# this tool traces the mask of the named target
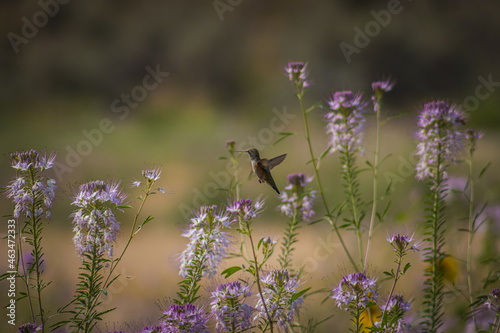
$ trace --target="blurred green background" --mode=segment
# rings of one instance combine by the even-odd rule
[[[383,168],[382,189],[392,174],[401,176],[395,184],[391,211],[386,225],[377,230],[371,272],[382,278],[382,270],[391,268],[390,249],[383,239],[392,232],[421,232],[423,187],[415,181],[412,167],[417,109],[427,102],[438,98],[463,105],[471,113],[469,125],[485,132],[477,153],[478,165],[493,164],[479,188],[478,203],[487,201],[492,205],[500,201],[499,151],[500,99],[499,1],[484,1],[479,4],[467,1],[313,1],[261,2],[220,0],[194,3],[178,1],[68,1],[64,4],[53,1],[0,1],[0,28],[4,37],[0,50],[0,119],[1,147],[0,180],[3,187],[14,175],[7,158],[12,151],[32,149],[58,152],[59,174],[50,174],[58,180],[59,192],[53,211],[54,218],[46,228],[47,275],[55,281],[47,290],[47,305],[54,309],[72,296],[78,262],[72,246],[70,221],[72,188],[92,179],[119,179],[130,194],[130,203],[136,206],[138,192],[127,187],[145,168],[164,167],[160,185],[167,187],[167,194],[153,197],[146,208],[156,218],[134,241],[122,265],[123,278],[106,304],[120,308],[106,317],[99,329],[134,327],[154,322],[161,313],[154,303],[158,298],[175,297],[178,265],[177,258],[186,243],[180,235],[187,221],[186,212],[202,204],[224,204],[228,199],[224,193],[215,193],[213,185],[227,167],[225,144],[231,138],[239,144],[256,140],[264,157],[287,153],[287,160],[273,173],[279,188],[284,188],[287,173],[302,172],[312,176],[300,111],[284,69],[288,61],[309,61],[311,86],[305,99],[308,104],[327,99],[333,91],[346,89],[365,92],[368,99],[371,82],[391,75],[398,83],[384,101],[384,111],[403,115],[385,125],[382,132],[382,154],[393,153]],[[351,268],[326,223],[302,228],[296,265],[309,264],[308,284],[330,288]],[[242,186],[242,196],[268,198],[257,236],[279,236],[286,221],[274,207],[280,202],[271,189],[252,178]],[[342,200],[337,155],[328,155],[320,169],[331,206]],[[465,236],[455,230],[464,226],[464,204],[455,198],[451,215],[449,252],[463,260]],[[317,155],[328,146],[322,109],[310,113],[313,147]],[[416,276],[401,282],[400,288],[408,288],[407,295],[419,299],[421,282],[419,255],[411,256]],[[281,131],[298,133],[273,146],[279,135],[269,130],[277,113],[290,115]],[[448,329],[462,332],[463,304],[448,308]],[[368,119],[365,140],[366,153],[359,161],[373,158],[373,119]],[[329,301],[322,314],[336,312],[335,325],[348,325],[348,319]],[[131,214],[123,214],[123,231],[117,246],[119,250],[129,231]],[[368,202],[371,184],[369,174],[362,174],[362,190]],[[246,179],[251,169],[247,157],[242,155],[240,178]],[[304,309],[304,319],[318,311],[319,297]],[[347,59],[340,46],[342,42],[358,49]],[[3,215],[11,213],[11,203],[3,198],[0,207]],[[457,285],[464,282],[464,266],[460,261]],[[452,173],[465,176],[466,166],[454,167]],[[223,280],[207,281],[205,293]],[[24,308],[19,310],[19,325],[26,316]],[[145,79],[156,70],[158,81]],[[368,33],[364,39],[357,31]],[[484,80],[493,82],[485,88]]]

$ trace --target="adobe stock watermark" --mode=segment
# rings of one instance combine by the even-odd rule
[[[480,101],[483,101],[489,98],[494,91],[495,91],[497,87],[500,87],[500,81],[493,81],[493,75],[489,74],[486,79],[481,75],[478,76],[477,79],[480,83],[476,87],[474,91],[474,95],[470,95],[465,98],[462,103],[463,108],[467,111],[471,112],[477,110],[480,104]]]
[[[373,10],[369,12],[373,18],[364,25],[363,30],[356,25],[353,29],[355,33],[352,44],[342,41],[339,45],[342,52],[348,64],[351,64],[353,54],[358,54],[369,45],[372,39],[376,37],[381,33],[382,29],[386,27],[391,23],[393,16],[399,14],[404,10],[400,0],[389,0],[385,9],[377,11]]]
[[[233,12],[235,8],[243,2],[243,0],[214,0],[212,3],[215,10],[220,20],[220,21],[224,21],[224,16],[226,12]]]
[[[20,52],[20,45],[26,45],[34,38],[38,35],[39,30],[46,26],[51,18],[55,17],[60,12],[60,6],[68,4],[71,0],[39,0],[37,3],[41,10],[36,11],[30,18],[24,16],[20,19],[23,24],[21,28],[20,34],[13,32],[8,32],[7,37],[16,55]]]
[[[70,173],[78,166],[82,163],[84,157],[88,157],[92,153],[93,149],[102,143],[106,135],[112,133],[116,127],[113,119],[106,117],[101,119],[95,128],[89,129],[83,129],[81,132],[83,137],[75,146],[67,145],[65,148],[66,152],[63,163],[55,161],[53,170],[59,182],[63,179],[64,174]],[[122,93],[119,98],[112,101],[110,107],[111,112],[116,114],[120,120],[125,120],[130,114],[131,110],[136,109],[142,101],[146,99],[149,93],[160,85],[171,73],[161,71],[159,63],[155,68],[148,66],[145,67],[146,74],[141,83],[133,87],[129,93]]]
[[[219,193],[219,188],[227,188],[230,184],[232,177],[241,172],[241,169],[234,170],[234,167],[231,161],[228,161],[224,170],[217,172],[210,171],[209,175],[212,181],[206,183],[203,189],[197,188],[192,189],[194,195],[191,206],[182,202],[178,207],[180,212],[185,219],[190,218],[193,207],[197,207],[209,204],[211,199],[215,198]],[[276,140],[278,133],[284,131],[285,127],[298,115],[288,113],[286,107],[281,110],[274,108],[272,111],[274,115],[269,122],[269,126],[260,129],[256,136],[248,136],[246,140],[241,142],[237,142],[236,147],[237,150],[242,150],[246,148],[255,148],[260,150],[270,143]]]

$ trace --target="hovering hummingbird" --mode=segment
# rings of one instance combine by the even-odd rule
[[[287,155],[285,154],[269,159],[261,158],[257,149],[253,148],[246,150],[239,150],[236,152],[248,152],[251,162],[253,171],[257,176],[260,183],[268,183],[279,195],[280,193],[277,187],[271,174],[270,170],[281,163]]]

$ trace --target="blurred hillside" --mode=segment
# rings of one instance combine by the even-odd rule
[[[155,196],[147,203],[147,213],[156,217],[131,248],[125,261],[123,275],[131,275],[114,301],[123,310],[113,312],[107,320],[118,322],[155,318],[160,314],[153,302],[159,297],[176,296],[177,257],[186,242],[180,235],[190,210],[204,204],[226,204],[227,194],[213,190],[226,182],[223,170],[227,169],[225,142],[230,138],[249,147],[257,142],[264,158],[287,153],[287,160],[274,171],[278,187],[284,188],[287,173],[302,172],[312,175],[299,107],[283,67],[291,60],[309,62],[311,85],[305,101],[309,105],[327,98],[333,91],[345,89],[363,91],[369,99],[372,81],[391,76],[398,82],[384,101],[384,111],[402,116],[385,125],[382,134],[382,154],[393,153],[383,168],[382,188],[389,184],[390,173],[399,174],[387,227],[378,231],[376,243],[385,248],[385,236],[393,230],[421,231],[423,186],[417,183],[412,172],[416,110],[429,100],[444,99],[462,105],[471,113],[469,125],[486,132],[476,154],[480,167],[491,161],[492,167],[478,187],[478,202],[500,202],[499,148],[500,106],[500,2],[491,0],[478,3],[467,1],[295,1],[281,2],[221,1],[188,2],[176,1],[62,1],[0,1],[0,30],[4,38],[0,46],[0,186],[7,184],[14,174],[7,158],[12,151],[30,149],[57,151],[58,171],[51,171],[60,188],[48,229],[47,262],[56,262],[46,270],[59,289],[52,289],[51,300],[59,305],[72,294],[78,261],[72,247],[70,221],[72,189],[80,183],[94,179],[121,179],[133,206],[138,192],[129,188],[131,181],[141,178],[141,169],[163,166],[161,186],[165,186],[168,194]],[[276,208],[280,198],[253,177],[246,181],[251,168],[247,156],[241,156],[242,195],[254,199],[260,195],[268,201],[258,234],[279,237],[284,221]],[[347,261],[343,254],[334,254],[308,274],[320,288],[336,284]],[[338,157],[332,154],[323,160],[320,171],[325,183],[325,191],[333,206],[341,200]],[[298,263],[302,263],[317,245],[316,239],[329,233],[327,224],[304,228]],[[315,153],[320,154],[328,145],[322,110],[318,109],[309,115]],[[368,119],[365,144],[367,160],[373,158],[373,119]],[[279,135],[269,130],[274,121],[283,131],[298,133],[273,146]],[[456,203],[454,235],[463,222],[462,203]],[[371,187],[367,173],[361,183],[368,203]],[[0,200],[2,216],[11,213],[11,202]],[[421,280],[404,282],[418,296]],[[130,227],[130,214],[124,216],[122,243]],[[388,269],[391,263],[378,258],[373,264]],[[451,169],[454,174],[465,174],[464,164]],[[458,243],[450,245],[450,252],[462,250]],[[334,310],[333,302],[322,311]],[[381,250],[381,258],[391,250]],[[418,254],[412,258],[418,267]],[[66,268],[62,277],[56,273]]]

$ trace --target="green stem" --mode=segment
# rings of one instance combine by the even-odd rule
[[[431,232],[432,242],[432,252],[431,263],[432,267],[431,284],[431,297],[430,301],[431,311],[430,316],[431,314],[430,332],[436,332],[438,327],[440,315],[439,312],[441,301],[439,294],[441,291],[443,282],[441,274],[438,270],[439,265],[438,264],[441,257],[439,240],[441,231],[440,230],[439,222],[442,209],[440,192],[442,191],[441,186],[442,181],[441,160],[441,155],[437,153],[437,164],[435,170],[435,179],[433,183],[433,195],[432,218],[432,228]],[[439,152],[442,147],[438,147]]]
[[[334,220],[331,215],[321,183],[316,160],[314,155],[310,138],[309,129],[306,111],[304,107],[303,100],[303,91],[298,84],[297,87],[297,97],[299,100],[300,105],[304,121],[305,131],[306,132],[305,136],[308,146],[315,174],[323,204],[326,211],[326,216],[334,230],[342,246],[344,251],[348,257],[355,270],[359,273],[359,270],[355,262],[347,248],[340,233]]]
[[[45,321],[43,309],[42,302],[41,292],[43,287],[42,284],[40,268],[42,256],[39,239],[39,234],[42,230],[39,230],[39,223],[41,223],[41,219],[38,219],[35,214],[38,197],[37,193],[31,189],[31,195],[33,199],[33,202],[31,206],[32,228],[34,258],[36,278],[36,286],[38,302],[39,307],[41,324],[43,333],[45,328]],[[35,171],[30,167],[31,185],[35,184]]]
[[[123,259],[122,258],[129,246],[133,237],[134,237],[136,233],[135,229],[137,224],[138,218],[142,210],[147,199],[151,192],[152,183],[147,189],[144,196],[142,200],[139,208],[136,213],[134,218],[133,223],[129,237],[127,242],[122,252],[118,258],[111,263],[111,267],[109,272],[105,280],[103,285],[103,289],[99,290],[99,291],[94,300],[94,303],[97,302],[104,289],[108,289],[108,282],[110,279],[119,262]]]
[[[356,302],[356,333],[362,332],[361,331],[362,328],[359,326],[361,326],[360,319],[361,314],[360,309]],[[358,296],[357,298],[359,298]]]
[[[258,289],[259,295],[261,299],[266,315],[270,328],[271,333],[273,333],[273,323],[272,318],[269,313],[264,297],[261,286],[260,281],[259,270],[260,268],[258,263],[253,240],[249,223],[248,221],[245,221],[247,229],[247,234],[249,238],[255,265],[255,271],[254,277],[255,275],[256,282]]]
[[[24,261],[22,247],[21,234],[21,230],[19,224],[20,223],[17,223],[18,233],[17,237],[18,235],[19,251],[18,249],[19,256],[21,263],[23,275],[22,279],[25,283],[28,300],[28,301],[33,324],[34,323],[36,322],[35,314],[34,313],[33,304],[31,298],[30,288],[29,283],[30,283],[29,270],[26,273],[26,266]]]
[[[182,304],[186,305],[187,304],[192,304],[194,301],[196,297],[196,288],[198,283],[201,279],[202,278],[203,270],[205,266],[206,258],[206,253],[204,253],[202,257],[199,262],[200,262],[200,264],[196,266],[196,271],[195,271],[191,280],[184,299],[183,300]]]
[[[469,301],[471,305],[474,299],[473,295],[472,282],[472,244],[474,233],[475,225],[474,208],[474,196],[475,184],[473,176],[473,155],[474,147],[472,144],[470,149],[469,172],[470,193],[469,200],[469,226],[467,256],[467,280],[469,292]],[[472,316],[474,324],[475,330],[478,330],[475,313],[472,311]]]
[[[347,146],[344,146],[343,150],[345,155],[345,167],[346,171],[345,172],[346,180],[348,188],[348,192],[351,203],[352,212],[353,216],[353,223],[356,230],[356,234],[358,242],[359,253],[361,265],[361,267],[364,267],[363,258],[362,242],[361,227],[361,222],[359,217],[358,208],[358,200],[357,191],[355,187],[355,175],[353,170],[354,166],[355,158],[351,154]]]
[[[386,318],[385,318],[388,306],[391,298],[394,292],[395,288],[396,285],[400,277],[400,270],[403,258],[400,255],[397,268],[393,285],[392,284],[391,290],[387,299],[383,314],[382,315],[382,323],[385,324],[386,322]]]
[[[297,229],[297,224],[298,226],[299,219],[297,219],[297,215],[299,210],[298,206],[294,211],[293,217],[289,224],[288,223],[289,228],[287,232],[284,237],[282,245],[283,245],[282,252],[283,255],[281,263],[281,269],[287,269],[289,264],[291,260],[291,254],[293,250],[292,245],[295,237],[294,234]]]
[[[376,114],[376,143],[374,160],[373,171],[373,200],[372,209],[369,228],[367,245],[364,266],[363,271],[366,272],[367,265],[370,248],[372,236],[374,222],[377,209],[377,205],[378,201],[377,192],[378,167],[379,151],[380,143],[379,145],[380,137],[380,109]]]
[[[493,326],[494,328],[496,325],[496,328],[494,332],[495,333],[500,333],[500,315],[497,314]]]
[[[96,291],[98,287],[95,282],[96,282],[96,276],[99,269],[98,250],[98,246],[95,244],[93,244],[92,258],[90,275],[87,279],[89,287],[88,288],[88,293],[86,297],[85,306],[85,312],[82,324],[85,326],[84,332],[89,332],[93,321],[92,314],[94,307],[94,302],[98,299],[100,291]],[[98,234],[97,229],[96,231],[95,238],[97,238]],[[80,326],[78,330],[79,332],[81,327]]]
[[[240,197],[240,187],[238,174],[237,172],[238,162],[235,156],[231,152],[231,159],[233,166],[233,170],[234,174],[235,184],[236,200],[239,201]]]

